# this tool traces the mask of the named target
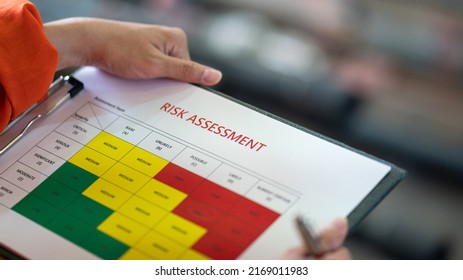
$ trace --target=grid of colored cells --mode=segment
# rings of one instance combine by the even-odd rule
[[[237,259],[282,215],[298,200],[298,194],[218,155],[214,155],[192,144],[149,125],[120,115],[89,102],[56,127],[51,132],[29,149],[0,175],[0,203],[100,258],[108,259]]]
[[[94,137],[83,145],[22,199],[11,208],[17,212],[101,258],[108,259],[236,259],[281,215],[277,211],[270,209],[238,192],[229,189],[155,154],[123,140],[105,131],[101,131]],[[72,141],[65,139],[59,143]],[[198,160],[189,154],[193,161]]]

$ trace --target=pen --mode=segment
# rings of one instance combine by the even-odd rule
[[[296,221],[297,227],[301,235],[306,249],[306,253],[309,255],[318,255],[320,252],[320,248],[319,241],[318,237],[313,228],[309,220],[305,217],[301,215],[296,216]]]
[[[78,94],[83,88],[83,83],[74,78],[70,76],[67,76],[62,79],[72,85],[72,88],[60,99],[49,109],[45,113],[41,113],[37,115],[31,120],[29,122],[19,134],[3,148],[0,151],[0,157],[10,148],[20,140],[24,135],[29,128],[40,118],[48,116],[61,106],[67,100],[72,98]]]

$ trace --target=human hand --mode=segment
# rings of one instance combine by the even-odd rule
[[[347,220],[343,218],[339,218],[334,220],[331,225],[321,231],[318,237],[319,239],[319,243],[320,251],[316,254],[313,252],[307,252],[307,249],[303,246],[293,248],[287,251],[282,257],[284,259],[308,259],[331,260],[335,260],[352,259],[350,251],[345,247],[343,245],[348,232],[348,224]]]
[[[147,79],[163,77],[209,86],[217,84],[222,76],[220,72],[214,69],[190,60],[186,35],[182,29],[156,25],[134,23],[92,18],[70,18],[44,24],[44,30],[53,45],[57,48],[59,55],[58,69],[72,66],[87,65],[95,66],[103,70],[120,77],[134,79]]]

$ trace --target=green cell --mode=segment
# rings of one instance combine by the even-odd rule
[[[88,236],[83,241],[77,244],[96,255],[104,259],[117,259],[129,249],[129,247],[122,243],[99,231],[96,230]]]
[[[112,210],[80,194],[65,210],[66,212],[76,217],[78,217],[82,220],[95,228],[113,212]]]
[[[98,179],[98,177],[71,163],[65,162],[59,169],[53,173],[50,177],[56,180],[80,193],[81,193],[87,188],[94,182]]]
[[[34,221],[39,224],[44,225],[51,221],[58,214],[60,210],[52,205],[37,197],[33,195],[29,194],[12,208],[13,210]]]
[[[33,194],[38,197],[61,209],[65,208],[68,205],[80,194],[74,191],[62,184],[50,178],[48,178],[40,184],[32,193]]]
[[[52,220],[49,224],[45,225],[47,228],[61,236],[71,241],[71,242],[78,243],[88,236],[90,232],[95,229],[89,225],[85,223],[81,220],[74,217],[66,213],[61,213]]]

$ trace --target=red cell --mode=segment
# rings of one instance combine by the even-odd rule
[[[207,205],[192,198],[188,197],[172,211],[174,213],[182,217],[207,229],[212,228],[223,215],[221,212]]]
[[[210,230],[213,232],[232,242],[240,247],[247,248],[263,231],[250,226],[240,221],[236,218],[231,216],[225,216]]]
[[[191,194],[191,196],[215,208],[225,212],[229,210],[241,197],[241,196],[208,180],[204,180]]]
[[[164,183],[181,191],[185,193],[189,193],[195,189],[198,185],[198,184],[205,179],[189,171],[174,164],[170,163],[154,176],[155,179]]]
[[[203,254],[208,256],[213,259],[220,260],[230,260],[235,259],[244,251],[245,247],[239,246],[213,233],[208,232],[191,248]]]
[[[250,226],[252,226],[260,230],[264,230],[274,222],[279,216],[279,214],[246,198],[241,198],[238,202],[228,213],[233,216],[246,223]]]

